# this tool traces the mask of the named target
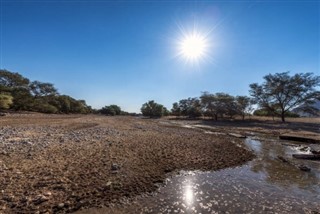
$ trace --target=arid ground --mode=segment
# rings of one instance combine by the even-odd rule
[[[0,192],[0,213],[57,213],[74,212],[81,209],[106,206],[110,203],[115,203],[124,198],[130,198],[141,194],[155,191],[169,173],[181,170],[215,170],[240,165],[254,158],[254,154],[241,146],[242,140],[228,134],[233,133],[246,135],[253,131],[275,136],[293,131],[318,138],[319,124],[319,119],[294,121],[284,124],[268,120],[235,121],[183,120],[178,120],[174,118],[160,119],[146,119],[135,117],[112,117],[89,115],[64,116],[58,115],[28,114],[12,114],[0,118]],[[188,128],[188,124],[199,125],[209,125],[211,134],[205,134],[202,130],[195,128]]]

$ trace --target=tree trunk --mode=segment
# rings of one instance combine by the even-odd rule
[[[281,115],[282,122],[285,122],[285,112],[283,111],[282,110]]]

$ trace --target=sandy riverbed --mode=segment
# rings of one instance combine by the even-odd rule
[[[184,128],[155,120],[130,117],[80,116],[70,116],[31,114],[29,115],[11,115],[1,118],[0,137],[1,141],[0,146],[0,213],[37,213],[72,212],[83,208],[98,207],[117,201],[124,197],[132,197],[142,193],[155,191],[159,185],[166,177],[167,173],[180,170],[214,170],[243,164],[254,157],[252,153],[235,145],[241,140],[228,136],[217,136],[203,133],[202,131]]]

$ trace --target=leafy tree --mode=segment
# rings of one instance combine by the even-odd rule
[[[44,83],[37,81],[33,81],[29,86],[32,93],[35,97],[53,96],[58,94],[57,90],[58,89],[54,88],[53,84],[49,83]]]
[[[30,80],[17,73],[15,73],[5,70],[0,69],[0,85],[3,87],[11,88],[18,87],[28,87],[29,81]]]
[[[166,107],[163,107],[162,115],[165,116],[169,116],[170,112]]]
[[[244,120],[246,114],[248,114],[253,110],[252,107],[252,99],[251,101],[250,97],[244,96],[237,96],[236,99],[236,101],[238,109],[239,114],[241,115],[243,120]]]
[[[13,88],[11,92],[11,94],[13,98],[13,103],[10,107],[14,110],[19,110],[32,111],[34,106],[35,106],[35,100],[33,96],[31,94],[28,88]]]
[[[180,116],[181,114],[181,110],[178,103],[176,102],[172,104],[174,105],[173,106],[171,110],[171,114],[175,116]]]
[[[217,97],[213,94],[211,94],[208,92],[203,92],[201,96],[200,95],[201,104],[204,110],[204,113],[205,115],[215,119],[216,121],[218,118],[218,101]]]
[[[223,115],[231,116],[229,117],[231,118],[238,113],[237,109],[237,105],[234,97],[226,93],[216,93],[217,101],[218,112],[223,118]]]
[[[112,116],[117,115],[121,115],[122,112],[120,107],[116,105],[111,105],[103,107],[100,111],[100,113],[107,115],[111,115]]]
[[[100,112],[103,114],[107,115],[111,115],[112,116],[116,115],[116,111],[111,107],[110,106],[106,106],[102,108]]]
[[[222,117],[226,115],[230,116],[231,118],[238,113],[237,108],[237,104],[234,97],[228,94],[224,93],[219,93],[211,94],[208,92],[203,92],[200,98],[201,100],[201,104],[204,112],[206,116],[210,116],[216,120],[218,119],[218,116]]]
[[[43,113],[47,113],[51,114],[58,113],[58,108],[54,107],[56,106],[51,105],[44,101],[40,99],[36,99],[38,100],[35,100],[34,105],[32,109],[34,111],[35,111]]]
[[[115,111],[115,115],[120,115],[121,113],[121,107],[120,107],[116,105],[110,105],[111,108]]]
[[[163,116],[164,110],[164,106],[155,102],[153,101],[155,100],[151,100],[146,103],[143,104],[141,108],[141,113],[142,111],[143,116],[154,117],[159,117]]]
[[[289,75],[289,72],[285,72],[283,73],[269,74],[264,77],[264,82],[261,84],[256,83],[250,84],[250,94],[254,99],[257,104],[262,108],[266,109],[276,114],[277,115],[281,116],[282,122],[285,122],[285,116],[287,112],[296,107],[303,104],[310,105],[315,102],[315,99],[320,99],[320,92],[316,90],[316,87],[320,85],[320,76],[315,76],[311,73],[299,73],[292,76]]]
[[[7,94],[0,94],[0,110],[7,109],[9,109],[10,105],[13,103],[12,99],[13,101],[13,97],[11,95]]]
[[[202,110],[200,100],[197,98],[189,98],[187,99],[183,99],[179,101],[179,104],[180,114],[184,116],[187,116],[191,118],[198,117],[202,115]]]
[[[56,88],[50,83],[45,83],[38,81],[34,81],[30,83],[29,79],[28,79],[17,73],[15,73],[5,70],[0,70],[0,94],[11,94],[12,100],[11,109],[16,110],[36,111],[40,112],[49,113],[88,113],[92,112],[92,108],[86,104],[85,100],[77,100],[69,96],[65,95],[59,95]]]
[[[10,105],[12,109],[19,110],[30,110],[31,107],[33,103],[33,100],[31,95],[29,92],[29,79],[28,79],[17,73],[15,73],[5,70],[0,70],[0,92],[5,93],[3,94],[9,93],[12,97],[12,104]]]

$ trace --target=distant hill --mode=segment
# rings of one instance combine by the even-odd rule
[[[318,100],[312,105],[310,106],[318,110],[312,111],[311,111],[307,109],[307,105],[305,104],[302,105],[292,110],[292,112],[293,112],[297,114],[302,117],[319,117],[320,115],[320,100]]]

